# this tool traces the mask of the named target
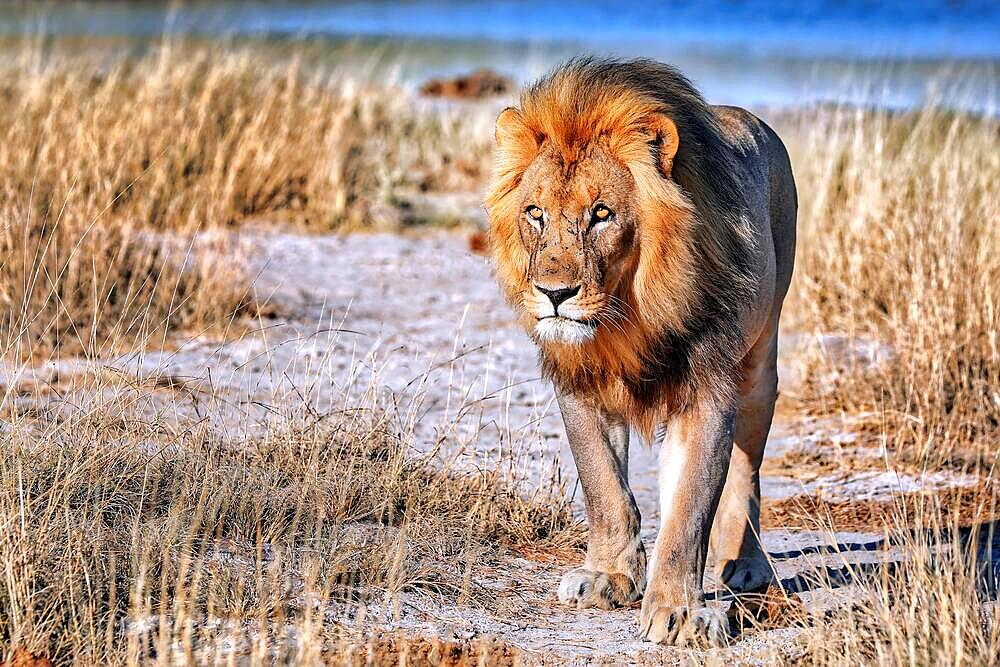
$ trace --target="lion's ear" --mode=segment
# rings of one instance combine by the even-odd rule
[[[675,122],[669,117],[663,114],[657,113],[650,116],[647,120],[646,126],[650,137],[650,142],[654,149],[654,153],[658,159],[660,171],[664,177],[670,177],[673,166],[673,162],[679,147],[679,136]]]
[[[495,141],[500,150],[512,152],[525,152],[538,150],[539,142],[534,132],[529,128],[520,111],[513,107],[508,107],[501,112],[497,119],[495,127]]]

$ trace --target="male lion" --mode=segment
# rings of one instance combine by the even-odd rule
[[[750,113],[735,107],[709,106],[679,71],[654,61],[577,59],[557,69],[521,94],[520,108],[508,108],[498,117],[496,168],[486,202],[491,221],[491,243],[499,281],[538,346],[544,372],[553,382],[582,485],[590,527],[586,564],[564,575],[557,595],[581,608],[625,606],[641,597],[640,636],[657,642],[674,643],[689,636],[723,643],[729,632],[724,614],[705,606],[702,581],[710,538],[722,583],[736,591],[754,590],[770,583],[773,573],[757,539],[759,532],[759,470],[777,395],[776,355],[779,314],[792,275],[797,202],[789,158],[777,134]],[[662,425],[660,486],[661,524],[648,572],[639,514],[627,480],[629,426],[648,436]]]

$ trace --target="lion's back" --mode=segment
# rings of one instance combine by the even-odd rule
[[[765,234],[772,242],[775,255],[777,292],[781,297],[787,291],[794,263],[797,208],[797,195],[790,160],[785,146],[775,131],[751,112],[739,107],[716,105],[713,108],[728,143],[739,156],[744,170],[743,183],[756,222],[768,226]]]

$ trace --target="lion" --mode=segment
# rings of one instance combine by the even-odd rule
[[[747,110],[708,104],[679,70],[653,61],[584,58],[568,61],[522,92],[519,106],[505,109],[495,122],[496,162],[485,203],[490,220],[490,245],[498,281],[539,351],[541,367],[553,385],[582,487],[589,527],[586,562],[562,576],[558,599],[581,608],[615,608],[642,599],[638,634],[647,640],[671,644],[693,638],[719,645],[729,638],[725,614],[704,604],[703,577],[710,548],[721,583],[734,591],[758,590],[773,582],[773,571],[758,540],[760,500],[759,471],[777,397],[778,322],[793,270],[797,197],[788,154],[775,132]],[[628,483],[628,435],[633,428],[649,441],[660,432],[660,527],[648,568],[637,507]]]

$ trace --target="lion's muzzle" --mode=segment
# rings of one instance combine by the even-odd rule
[[[569,287],[546,288],[540,285],[534,285],[536,289],[548,298],[553,308],[553,314],[558,315],[558,310],[560,305],[579,294],[580,290],[580,285]]]
[[[581,283],[570,286],[563,285],[547,285],[535,284],[525,298],[525,309],[536,318],[535,333],[541,341],[569,344],[579,344],[591,339],[594,335],[597,323],[594,312],[583,305],[589,301],[584,297]]]

